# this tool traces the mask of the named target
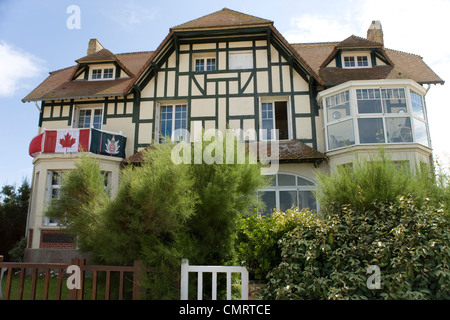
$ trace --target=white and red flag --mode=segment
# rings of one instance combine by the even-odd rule
[[[89,151],[89,143],[90,129],[68,129],[66,130],[49,130],[45,131],[45,134],[43,150],[44,153],[73,153],[85,151]]]

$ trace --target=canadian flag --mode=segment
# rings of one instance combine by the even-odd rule
[[[51,130],[45,131],[45,135],[43,152],[54,153],[74,153],[84,151],[89,151],[89,143],[90,129],[68,129],[66,130]]]

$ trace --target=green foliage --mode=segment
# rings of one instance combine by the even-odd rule
[[[280,241],[281,253],[283,260],[268,276],[270,280],[264,291],[265,298],[270,299],[450,299],[450,224],[443,212],[427,206],[419,207],[413,199],[402,196],[392,204],[373,203],[374,210],[363,212],[344,207],[338,212],[324,215],[322,219],[310,219],[306,225],[300,225]],[[371,265],[377,265],[381,271],[381,289],[369,289],[367,285],[367,268]]]
[[[77,169],[64,176],[59,199],[52,202],[47,214],[63,222],[69,232],[75,235],[82,250],[91,252],[100,263],[131,265],[134,260],[142,260],[146,266],[154,268],[145,281],[148,288],[148,298],[167,299],[178,298],[179,268],[182,258],[187,258],[194,264],[219,264],[231,259],[233,251],[233,242],[232,235],[235,231],[235,219],[238,213],[244,214],[253,203],[255,192],[264,185],[264,179],[260,176],[260,165],[248,164],[209,164],[204,161],[198,164],[194,162],[177,164],[172,161],[172,150],[175,144],[168,143],[158,145],[143,152],[143,163],[139,166],[127,166],[121,172],[119,188],[114,198],[110,199],[105,189],[99,166],[93,158],[83,158],[77,165]],[[190,145],[186,150],[192,153],[188,156],[193,158],[195,154],[194,149]],[[202,151],[216,141],[204,144]],[[238,148],[235,141],[234,148]]]
[[[7,185],[3,186],[0,192],[0,233],[1,237],[0,246],[0,255],[4,256],[5,261],[21,261],[23,257],[16,254],[11,255],[9,251],[16,247],[25,234],[26,223],[30,193],[30,186],[26,180],[24,180],[19,188],[11,185]]]
[[[299,211],[298,208],[293,208],[283,212],[275,212],[269,216],[264,217],[256,212],[252,215],[248,217],[239,216],[235,243],[237,260],[246,266],[250,274],[250,279],[263,280],[271,270],[279,265],[282,261],[281,252],[278,242],[289,232],[300,225],[306,225],[310,219],[317,219],[317,216],[310,215],[307,211],[303,210]]]

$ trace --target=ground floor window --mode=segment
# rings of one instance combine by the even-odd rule
[[[266,207],[262,213],[264,215],[270,215],[275,210],[285,211],[293,207],[299,207],[299,209],[308,208],[312,210],[318,210],[315,196],[313,192],[315,189],[315,184],[313,181],[297,175],[282,173],[277,173],[272,180],[272,185],[258,192],[258,197],[265,203]]]

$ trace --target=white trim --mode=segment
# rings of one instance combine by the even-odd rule
[[[372,66],[370,52],[364,51],[363,52],[359,51],[348,51],[350,52],[345,52],[341,54],[341,58],[342,68],[345,69],[351,69],[368,68],[372,68]],[[354,59],[355,66],[345,66],[345,58],[347,57],[353,57]],[[358,66],[358,60],[357,62],[358,57],[366,57],[368,65],[366,66]]]

